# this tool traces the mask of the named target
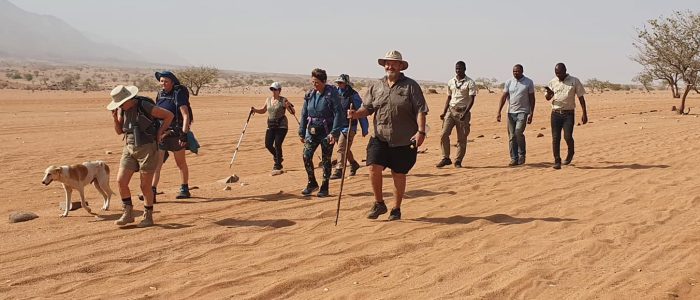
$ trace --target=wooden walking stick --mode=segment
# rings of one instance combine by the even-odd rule
[[[335,222],[335,226],[337,226],[339,217],[340,206],[342,195],[345,177],[345,172],[347,168],[346,166],[348,155],[349,147],[350,149],[349,137],[350,129],[351,131],[352,120],[350,116],[348,116],[348,131],[349,132],[345,133],[346,141],[343,158],[342,165],[343,166],[341,174],[342,174],[341,179],[338,197],[336,215]],[[352,99],[350,99],[349,110],[353,109]]]

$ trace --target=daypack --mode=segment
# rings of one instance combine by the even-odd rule
[[[179,111],[177,109],[179,106],[177,102],[178,97],[179,93],[185,93],[185,94],[189,100],[189,92],[188,88],[182,85],[175,85],[173,88],[173,98],[175,103],[176,111],[174,118],[174,122],[181,130],[184,125],[181,120]],[[190,125],[193,121],[193,114],[191,105],[191,101],[188,107],[188,111],[190,116],[189,121]],[[160,92],[156,96],[156,101],[159,100]]]
[[[158,130],[160,126],[160,121],[151,114],[144,109],[143,104],[144,101],[147,101],[151,103],[155,106],[154,100],[150,98],[142,96],[136,96],[133,98],[137,101],[136,105],[137,111],[137,115],[136,124],[138,124],[139,132],[133,132],[135,140],[135,144],[138,146],[143,142],[148,143],[152,141],[155,141]],[[123,124],[126,130],[129,126],[128,124]],[[125,111],[121,111],[122,117],[123,119]]]

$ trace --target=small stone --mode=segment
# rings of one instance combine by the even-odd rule
[[[544,137],[544,134],[542,133],[538,133],[537,136],[538,138],[543,137]]]
[[[9,216],[9,222],[11,223],[15,223],[29,221],[39,217],[35,213],[29,212],[12,212]]]
[[[577,123],[577,126],[581,126],[581,123]]]
[[[640,130],[644,129],[644,127],[642,126],[640,126]]]
[[[225,186],[223,190],[226,191],[231,190],[231,187],[227,185],[228,186]]]
[[[499,136],[493,136],[493,139],[498,139],[501,137]]]
[[[389,277],[389,274],[384,274],[383,277]]]
[[[356,281],[352,283],[355,285],[358,285],[360,283]],[[8,281],[9,281],[9,280],[8,279]]]
[[[483,138],[484,137],[483,133],[482,135],[478,135],[477,138]]]
[[[275,176],[283,174],[285,172],[282,170],[272,170],[271,172],[271,176]]]
[[[155,290],[153,291],[157,290],[157,288],[153,286],[148,287],[152,290]]]
[[[328,288],[324,288],[324,292],[328,292],[330,290]]]
[[[113,153],[111,152],[113,151],[105,151],[105,154],[109,154],[108,155]]]
[[[625,122],[623,123],[626,125],[629,123]]]
[[[245,183],[241,182],[243,183],[240,183],[240,186],[246,186],[249,184]]]
[[[540,130],[546,130],[546,127],[541,127]]]

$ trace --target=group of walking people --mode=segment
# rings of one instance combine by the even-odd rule
[[[295,106],[286,98],[281,95],[282,85],[275,81],[269,88],[272,93],[261,108],[250,107],[250,113],[267,114],[266,147],[273,157],[273,171],[283,171],[283,157],[282,144],[289,130],[288,111],[298,123],[298,136],[303,145],[303,160],[308,182],[301,195],[309,196],[316,192],[318,197],[328,197],[330,180],[342,178],[348,162],[351,176],[361,167],[350,149],[359,126],[363,137],[369,134],[368,116],[373,115],[373,130],[366,149],[366,164],[375,201],[366,217],[374,220],[389,211],[389,220],[401,220],[401,205],[406,187],[406,176],[416,163],[418,149],[426,139],[426,116],[429,110],[420,85],[403,73],[408,67],[400,52],[393,50],[378,59],[378,64],[384,68],[385,76],[370,85],[363,99],[352,86],[349,75],[342,74],[334,81],[335,86],[328,84],[326,71],[318,68],[311,71],[312,89],[305,93],[300,118],[296,116]],[[107,108],[112,111],[116,132],[126,136],[118,177],[124,212],[116,224],[123,225],[134,222],[133,209],[128,183],[134,172],[141,172],[141,188],[144,198],[144,216],[138,226],[153,226],[152,210],[157,190],[158,174],[168,152],[172,151],[183,181],[178,198],[189,198],[188,172],[184,151],[188,146],[192,116],[187,92],[171,71],[155,73],[163,88],[157,95],[155,104],[137,95],[138,89],[132,86],[117,86],[111,93],[112,101]],[[447,84],[447,98],[440,118],[443,122],[441,133],[442,158],[436,166],[440,168],[450,165],[461,168],[466,154],[472,109],[477,95],[477,85],[466,73],[466,64],[461,60],[455,64],[455,76]],[[545,97],[552,105],[551,117],[552,139],[555,170],[572,162],[574,152],[573,129],[577,96],[581,105],[583,125],[588,121],[583,86],[578,79],[568,74],[564,63],[555,65],[555,78],[547,83]],[[505,82],[496,120],[501,123],[501,112],[507,101],[509,105],[507,119],[509,138],[510,166],[523,165],[526,159],[525,127],[532,122],[535,105],[535,88],[532,80],[524,76],[524,67],[518,64],[513,67],[513,77]],[[383,197],[383,170],[390,169],[394,187],[394,205],[390,211]],[[320,147],[322,176],[320,185],[315,176],[313,160],[316,150]],[[454,163],[450,158],[450,138],[453,128],[457,129],[458,148]],[[567,157],[562,161],[559,150],[562,130],[568,147]],[[336,167],[332,169],[331,157],[336,143],[338,156]]]

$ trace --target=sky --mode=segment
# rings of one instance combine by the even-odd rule
[[[335,75],[345,73],[359,77],[382,77],[383,69],[375,62],[389,50],[399,50],[409,65],[406,75],[415,79],[445,82],[454,76],[454,63],[463,59],[467,64],[467,75],[472,78],[487,77],[503,81],[511,77],[512,66],[517,63],[524,65],[525,75],[541,84],[553,78],[554,64],[565,62],[570,74],[584,80],[592,78],[627,84],[642,68],[629,58],[635,53],[632,43],[636,36],[635,28],[643,27],[647,20],[669,15],[675,10],[700,10],[700,0],[691,0],[523,1],[467,1],[377,1],[361,0],[342,2],[299,0],[301,1],[141,0],[98,1],[94,0],[10,0],[17,6],[31,12],[56,16],[91,37],[95,36],[138,53],[173,54],[183,58],[185,63],[173,60],[172,64],[206,65],[229,70],[275,73],[309,74],[313,68],[320,67]]]

